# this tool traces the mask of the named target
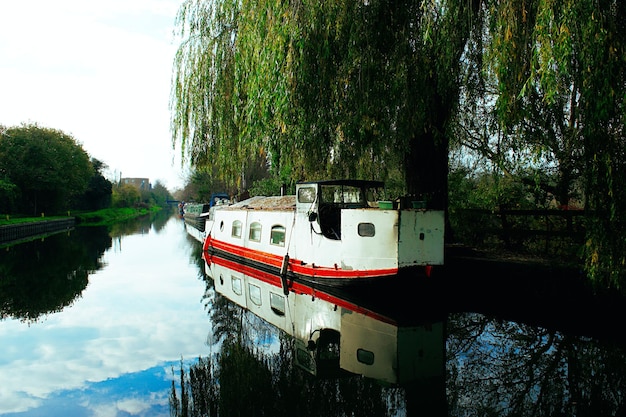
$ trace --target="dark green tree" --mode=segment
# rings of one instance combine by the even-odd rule
[[[76,208],[88,210],[97,210],[110,207],[112,200],[112,183],[103,176],[102,172],[107,166],[102,162],[92,157],[91,162],[94,169],[94,173],[89,182],[87,189],[83,195],[77,198]]]
[[[8,128],[0,132],[0,177],[16,185],[22,194],[18,207],[19,212],[37,215],[42,212],[58,212],[69,208],[74,199],[84,193],[94,173],[89,157],[80,144],[70,135],[59,130],[40,127],[34,123],[17,127]]]
[[[171,193],[169,191],[161,182],[162,181],[157,180],[151,190],[151,203],[160,206],[164,206],[167,204],[167,200],[172,199]]]
[[[4,179],[0,178],[0,213],[11,213],[15,212],[17,202],[19,198],[19,189],[16,185],[9,181]]]
[[[624,98],[626,94],[626,5],[614,0],[587,0],[571,2],[525,0],[409,2],[337,0],[326,2],[221,1],[184,1],[178,21],[182,41],[175,62],[171,104],[173,137],[195,168],[217,165],[228,182],[237,183],[254,155],[266,154],[273,178],[297,180],[330,177],[353,177],[402,180],[403,192],[422,195],[433,207],[448,208],[447,181],[451,138],[462,137],[465,147],[491,162],[481,174],[492,172],[497,196],[504,196],[502,184],[524,184],[523,190],[537,205],[546,206],[553,200],[566,207],[573,197],[583,202],[588,214],[588,235],[582,251],[589,276],[601,286],[623,287],[626,277],[626,241],[621,237],[626,231],[626,159],[624,141]],[[466,154],[453,153],[452,157],[465,161]]]

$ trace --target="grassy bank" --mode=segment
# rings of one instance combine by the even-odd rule
[[[104,209],[93,212],[87,212],[75,213],[76,220],[79,225],[110,225],[122,221],[134,218],[161,210],[163,207],[154,206],[149,208],[114,208]]]
[[[154,206],[149,208],[111,208],[90,212],[71,212],[70,210],[66,216],[47,216],[33,217],[5,215],[0,218],[0,225],[5,225],[44,221],[46,220],[61,219],[69,217],[75,217],[77,224],[86,225],[107,225],[137,217],[161,210],[163,207]]]

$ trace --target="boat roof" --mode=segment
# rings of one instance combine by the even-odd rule
[[[380,181],[370,180],[348,179],[335,179],[333,180],[307,181],[299,182],[296,184],[309,184],[332,185],[343,185],[361,187],[384,187],[384,182]]]
[[[296,195],[286,195],[284,196],[255,196],[234,204],[217,207],[221,210],[253,210],[276,211],[293,211],[296,207]],[[342,185],[368,188],[369,187],[385,187],[382,181],[351,179],[353,180],[343,179],[339,180],[326,180],[298,182],[297,185],[308,184],[333,185]]]
[[[255,196],[234,204],[226,206],[219,206],[221,210],[256,210],[291,211],[295,210],[296,204],[296,200],[295,195],[288,195],[284,196]]]

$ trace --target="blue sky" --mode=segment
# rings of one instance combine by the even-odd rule
[[[176,373],[180,365],[180,361],[173,361],[141,371],[122,375],[118,377],[96,382],[89,382],[79,389],[72,389],[53,392],[37,406],[22,412],[3,414],[3,417],[36,417],[40,416],[51,417],[80,417],[84,416],[111,417],[133,416],[150,417],[166,417],[170,416],[168,399],[172,378],[172,366]]]
[[[192,360],[211,354],[212,347],[207,344],[212,328],[203,298],[206,286],[192,257],[192,251],[179,219],[173,218],[158,233],[154,230],[113,240],[113,246],[104,254],[102,261],[106,266],[89,276],[89,284],[72,305],[29,324],[10,319],[0,321],[0,416],[54,416],[57,409],[75,408],[72,413],[66,412],[60,415],[108,417],[169,415],[167,400],[172,363],[176,370],[181,359]],[[166,407],[167,413],[161,413],[162,407]]]
[[[179,149],[173,149],[170,132],[169,99],[173,60],[177,44],[173,31],[177,12],[183,0],[22,0],[0,1],[0,125],[15,126],[25,123],[37,123],[42,126],[61,130],[74,136],[91,156],[101,160],[109,166],[108,177],[149,177],[153,185],[157,179],[172,191],[184,184],[185,171],[180,164]]]

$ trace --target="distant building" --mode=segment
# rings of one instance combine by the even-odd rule
[[[139,189],[140,190],[144,190],[148,191],[152,188],[148,178],[122,178],[121,180],[121,184],[127,184],[132,185]]]

